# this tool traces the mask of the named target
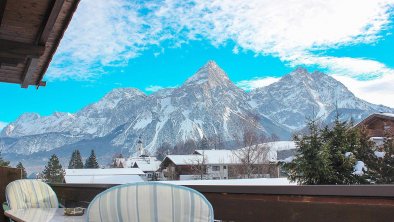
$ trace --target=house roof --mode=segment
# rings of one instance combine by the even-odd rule
[[[212,165],[215,164],[221,165],[219,164],[237,164],[241,161],[239,157],[243,157],[243,151],[248,148],[245,147],[237,150],[195,150],[193,155],[167,155],[163,162],[170,161],[179,166],[184,165],[195,165],[201,163],[203,153],[206,158],[204,163]],[[265,157],[265,161],[269,162],[276,161],[277,157],[277,151],[295,149],[295,143],[292,141],[280,141],[276,142],[272,142],[268,143],[258,144],[259,147],[265,146],[269,149]]]
[[[193,155],[167,155],[163,161],[162,163],[164,163],[168,161],[170,161],[177,165],[181,166],[184,165],[197,165],[197,164],[202,162],[203,158],[201,155],[195,154]]]
[[[368,116],[368,117],[361,121],[357,124],[356,123],[355,127],[363,126],[361,125],[366,125],[370,123],[375,119],[377,118],[390,120],[393,121],[394,121],[394,113],[375,113]]]
[[[79,0],[42,0],[38,1],[24,0],[2,0],[0,3],[0,82],[15,83],[20,84],[22,88],[26,88],[30,85],[41,86],[45,86],[46,83],[42,81],[44,75],[69,23],[77,7]]]
[[[65,169],[66,175],[71,176],[94,176],[113,175],[144,175],[144,173],[141,169],[137,168],[111,168],[107,169]]]
[[[156,157],[152,157],[148,156],[146,157],[140,157],[120,158],[116,158],[116,163],[119,167],[120,164],[122,164],[123,168],[130,168],[135,166],[145,172],[153,171],[157,171],[160,167],[161,161],[158,161]]]
[[[159,161],[155,159],[150,159],[149,161],[143,160],[141,160],[135,161],[134,166],[136,166],[144,172],[153,172],[157,171],[160,167],[161,161]]]

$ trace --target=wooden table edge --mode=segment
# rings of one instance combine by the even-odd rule
[[[8,211],[12,211],[13,210],[8,210],[4,212],[4,215],[12,220],[16,222],[27,222],[23,220],[12,215],[13,214],[8,213]]]

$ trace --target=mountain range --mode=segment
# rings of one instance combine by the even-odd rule
[[[290,138],[291,134],[305,127],[306,118],[317,117],[327,123],[332,122],[337,109],[343,119],[352,119],[356,122],[375,112],[394,112],[393,108],[372,104],[358,98],[341,83],[321,72],[308,73],[305,68],[297,68],[273,84],[247,92],[237,87],[214,61],[209,61],[179,87],[163,89],[148,95],[137,89],[131,88],[122,88],[114,89],[97,102],[87,106],[76,113],[66,113],[56,112],[49,116],[41,116],[35,113],[25,113],[5,127],[0,134],[0,151],[10,159],[28,159],[31,164],[41,164],[51,153],[55,153],[61,157],[68,158],[73,149],[80,149],[86,156],[91,149],[95,149],[101,160],[107,160],[115,153],[134,153],[136,141],[141,136],[148,151],[152,153],[162,144],[166,142],[174,145],[187,139],[200,140],[203,136],[229,143],[241,137],[245,129],[252,129],[268,136],[275,135],[284,140]]]

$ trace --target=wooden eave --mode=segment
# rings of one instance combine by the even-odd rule
[[[356,125],[355,127],[359,127],[362,126],[367,125],[378,119],[380,119],[389,120],[394,122],[394,117],[389,117],[391,116],[383,115],[378,113],[374,113],[376,114],[373,114],[369,116],[357,124]]]
[[[0,0],[0,82],[15,83],[20,84],[22,88],[26,88],[30,85],[41,86],[46,86],[42,80],[54,54],[57,49],[66,29],[67,28],[78,5],[79,0]]]

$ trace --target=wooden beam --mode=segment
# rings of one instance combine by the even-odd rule
[[[13,41],[8,40],[0,39],[0,57],[11,58],[23,58],[27,56],[34,58],[38,58],[39,57],[43,54],[45,50],[44,46],[35,45],[24,43]]]
[[[65,1],[66,0],[55,0],[52,7],[48,17],[43,28],[42,32],[38,35],[37,42],[39,44],[45,45],[58,17]]]
[[[24,58],[16,58],[4,57],[0,57],[0,63],[4,65],[7,65],[16,66],[17,64],[24,63],[26,59]]]
[[[32,81],[32,78],[36,69],[37,68],[39,59],[37,58],[29,58],[27,63],[26,68],[24,72],[25,73],[22,79],[21,87],[23,88],[27,88]]]
[[[6,9],[7,0],[0,0],[0,27],[1,27],[3,16],[4,18],[5,7]]]

